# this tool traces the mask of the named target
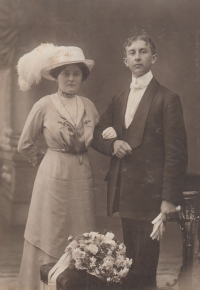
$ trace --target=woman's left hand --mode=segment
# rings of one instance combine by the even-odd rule
[[[113,127],[109,127],[105,129],[102,134],[103,138],[106,139],[116,138],[117,136],[115,129]]]

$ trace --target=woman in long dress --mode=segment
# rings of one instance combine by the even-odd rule
[[[34,185],[28,218],[25,233],[25,243],[20,272],[18,290],[36,290],[43,289],[43,284],[40,280],[40,266],[45,263],[56,262],[64,252],[67,245],[69,235],[76,236],[82,233],[95,230],[95,198],[93,190],[94,186],[93,181],[93,171],[89,160],[87,151],[93,137],[93,130],[99,119],[97,111],[93,103],[87,98],[77,95],[82,81],[87,78],[94,64],[93,60],[86,60],[80,48],[74,47],[55,47],[56,57],[52,56],[47,60],[48,65],[41,70],[41,74],[44,78],[56,81],[58,84],[58,92],[54,94],[45,96],[35,103],[26,121],[18,146],[18,151],[31,162],[34,166],[40,163]],[[40,148],[36,147],[35,143],[40,133],[42,133],[48,148],[45,155]],[[18,70],[20,74],[23,69],[21,63],[19,62]],[[23,82],[25,78],[21,76],[20,85],[23,90]],[[53,64],[48,64],[52,60]]]

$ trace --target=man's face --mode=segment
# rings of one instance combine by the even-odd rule
[[[157,55],[153,55],[149,44],[142,40],[135,40],[131,45],[126,47],[126,58],[124,58],[124,62],[127,67],[129,67],[132,72],[133,76],[136,78],[140,77],[150,71],[152,64],[154,64],[155,63],[157,59]]]

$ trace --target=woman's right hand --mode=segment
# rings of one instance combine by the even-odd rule
[[[110,139],[118,137],[117,136],[115,129],[113,127],[109,127],[107,128],[103,131],[102,135],[104,139]]]
[[[34,167],[40,164],[43,159],[45,155],[45,151],[44,153],[41,149],[37,148],[38,151],[36,155],[31,158],[28,159],[28,160]]]

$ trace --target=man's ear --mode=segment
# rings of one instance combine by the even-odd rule
[[[152,56],[152,60],[151,63],[154,64],[157,60],[158,57],[157,54],[155,54]]]
[[[127,58],[124,57],[123,60],[124,64],[128,67]]]

